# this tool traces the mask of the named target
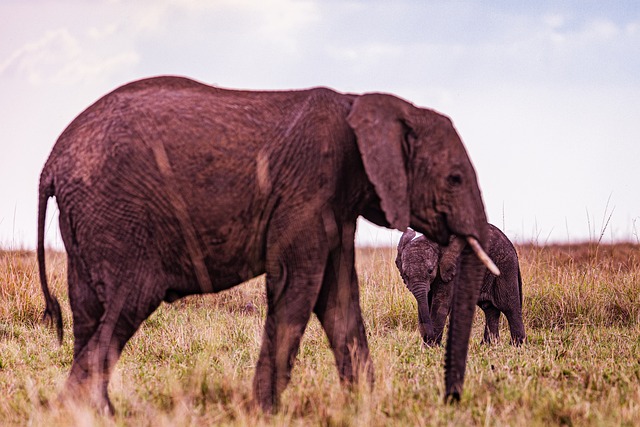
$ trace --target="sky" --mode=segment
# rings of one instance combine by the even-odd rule
[[[502,1],[226,0],[92,0],[1,0],[0,5],[0,248],[34,248],[36,243],[37,187],[40,171],[59,134],[81,111],[110,90],[135,79],[166,74],[187,76],[209,84],[238,89],[291,89],[326,86],[342,92],[387,92],[451,116],[476,169],[489,221],[502,229],[514,242],[554,243],[592,241],[640,241],[640,57],[640,3],[636,1]],[[359,221],[357,240],[359,245],[395,245],[400,234]],[[61,248],[54,201],[50,200],[46,244]]]

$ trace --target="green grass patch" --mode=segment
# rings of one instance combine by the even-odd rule
[[[472,333],[464,394],[459,405],[444,405],[444,347],[424,348],[418,337],[415,300],[402,283],[393,262],[396,253],[391,249],[359,249],[357,254],[362,306],[377,378],[372,391],[365,386],[348,391],[341,386],[325,334],[315,318],[308,325],[292,375],[292,381],[282,397],[282,409],[275,415],[263,415],[252,406],[252,382],[266,310],[262,277],[221,294],[187,298],[171,305],[163,304],[143,325],[125,350],[111,380],[110,393],[117,412],[113,418],[105,417],[86,407],[71,407],[59,398],[71,364],[73,343],[66,287],[64,254],[47,254],[51,289],[61,302],[65,324],[65,341],[59,347],[53,329],[39,323],[44,306],[33,252],[0,252],[0,411],[2,425],[136,425],[140,426],[246,425],[635,425],[640,418],[640,247],[633,245],[577,245],[573,246],[518,246],[524,283],[524,317],[528,343],[519,348],[510,346],[506,320],[501,319],[501,342],[491,346],[480,345],[484,318],[478,311]]]

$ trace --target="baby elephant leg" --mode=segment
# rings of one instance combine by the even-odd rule
[[[507,319],[510,331],[511,339],[510,343],[517,346],[521,345],[525,339],[525,328],[523,322],[522,309],[521,284],[518,270],[514,268],[511,274],[506,274],[496,279],[496,294],[499,295],[497,306]],[[506,273],[508,271],[505,267]]]
[[[519,346],[524,342],[526,337],[525,332],[522,316],[522,310],[511,310],[503,312],[507,318],[509,326],[511,338],[510,342],[512,345]]]
[[[482,342],[484,344],[491,344],[497,342],[499,338],[499,325],[500,311],[492,304],[488,302],[484,302],[479,304],[485,315],[485,325],[484,334]]]

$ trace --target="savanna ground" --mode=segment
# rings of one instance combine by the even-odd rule
[[[529,341],[521,348],[511,347],[505,318],[501,318],[501,341],[493,346],[480,345],[484,318],[478,309],[470,346],[464,395],[459,405],[444,405],[443,348],[422,348],[418,334],[415,303],[394,268],[394,249],[359,249],[357,254],[363,312],[376,375],[375,387],[347,391],[341,387],[328,344],[318,321],[313,318],[305,334],[289,386],[283,395],[281,410],[271,417],[254,410],[251,404],[252,379],[266,310],[262,278],[220,294],[187,298],[171,305],[163,304],[143,325],[126,348],[111,380],[110,393],[117,412],[114,418],[104,417],[87,408],[71,406],[58,398],[72,361],[71,316],[67,299],[64,255],[48,252],[48,265],[51,287],[63,307],[65,334],[63,345],[59,347],[53,330],[39,323],[44,306],[33,252],[0,252],[0,424],[13,425],[255,425],[638,425],[640,417],[640,246],[623,244],[610,246],[588,244],[572,246],[518,246],[524,283],[524,319]]]

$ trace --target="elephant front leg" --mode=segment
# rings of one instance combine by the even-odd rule
[[[363,378],[372,386],[374,378],[374,373],[359,302],[359,290],[354,262],[353,235],[344,237],[345,244],[330,255],[325,271],[323,285],[314,310],[325,331],[334,354],[341,382],[350,385],[357,383]]]
[[[290,381],[291,370],[300,345],[301,338],[308,322],[322,284],[322,279],[327,257],[326,241],[317,229],[308,226],[303,234],[298,228],[294,229],[274,226],[282,233],[273,233],[268,242],[266,285],[268,308],[261,350],[257,364],[253,387],[255,402],[266,412],[274,412],[279,404],[279,397]]]
[[[430,315],[433,327],[433,335],[430,344],[433,345],[440,345],[442,342],[443,333],[447,318],[450,312],[453,282],[443,283],[440,279],[436,279],[429,294],[430,306]]]
[[[311,311],[320,287],[321,275],[302,276],[293,272],[285,272],[280,276],[267,275],[268,310],[261,349],[257,364],[253,387],[255,400],[266,413],[276,411],[279,404],[279,397],[290,381],[290,376],[294,361],[299,349],[300,341],[310,317]]]
[[[469,340],[476,304],[479,298],[483,278],[486,270],[484,266],[470,249],[464,249],[462,256],[462,261],[460,274],[454,284],[452,307],[450,316],[447,343],[445,355],[445,401],[459,401],[462,394]]]

